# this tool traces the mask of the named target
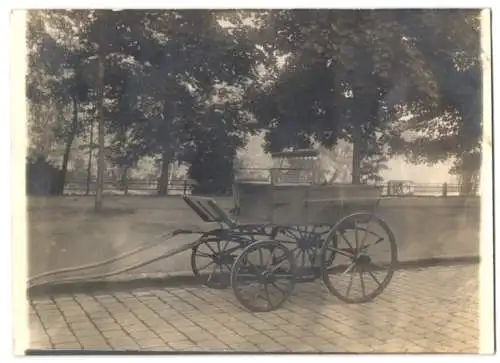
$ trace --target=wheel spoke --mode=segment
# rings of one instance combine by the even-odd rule
[[[355,235],[356,251],[359,251],[360,249],[359,239],[359,235],[357,221],[358,220],[354,220],[354,227]]]
[[[260,266],[265,266],[264,264],[262,250],[261,248],[258,249],[259,255],[259,262]]]
[[[214,256],[207,253],[202,252],[198,251],[195,254],[195,256],[200,257],[206,257],[213,258]]]
[[[308,226],[300,226],[296,229],[298,229],[301,239],[304,239],[312,233],[308,231]]]
[[[272,246],[269,250],[270,254],[266,264],[265,263],[266,269],[270,267],[273,260],[275,249],[276,251],[276,247],[274,246]]]
[[[252,301],[255,302],[257,301],[260,296],[261,298],[260,292],[261,294],[261,284],[259,283],[258,285],[257,292],[253,294]]]
[[[212,272],[209,275],[208,280],[207,278],[207,282],[212,281],[212,277],[213,279],[215,272],[216,274],[217,268],[219,266],[215,265],[213,269],[212,268]]]
[[[349,284],[347,288],[346,295],[347,299],[349,296],[350,290],[352,286],[353,280],[353,276],[351,273],[350,278],[350,280]]]
[[[314,265],[314,261],[316,256],[315,255],[311,249],[308,249],[306,250],[310,261],[311,265]]]
[[[344,233],[339,232],[342,238],[347,244],[351,250],[355,250],[354,249],[352,246],[352,245],[347,239],[344,234]]]
[[[362,271],[359,271],[360,282],[361,284],[362,292],[364,298],[366,295],[365,286],[364,282],[363,275]]]
[[[277,265],[273,266],[273,268],[269,271],[272,273],[274,273],[283,263],[288,261],[289,260],[285,259],[284,260],[278,263]]]
[[[350,264],[347,269],[344,271],[342,275],[344,275],[351,271],[352,269],[356,264],[353,262],[352,264],[351,262],[351,266]]]
[[[288,231],[293,238],[295,238],[295,240],[297,240],[301,238],[300,231],[300,229],[296,228],[290,228]]]
[[[251,261],[247,258],[245,262],[246,262],[250,265],[249,267],[253,268],[253,269],[257,274],[261,272],[260,271],[256,266],[251,263],[253,262],[249,262]]]
[[[326,250],[333,251],[331,252],[337,253],[344,256],[349,258],[353,258],[355,256],[351,253],[347,252],[343,249],[340,249],[332,247],[327,247]]]
[[[376,283],[380,286],[383,284],[380,282],[379,281],[373,272],[371,270],[367,272],[369,273],[369,274]]]
[[[198,268],[198,271],[200,271],[207,268],[208,267],[215,263],[215,261],[210,261],[208,264],[200,268]]]
[[[369,232],[370,234],[369,230],[369,226],[372,220],[373,216],[372,212],[371,214],[370,212],[370,216],[367,223],[366,224],[365,233],[363,239],[361,243],[361,248],[363,248],[365,242],[368,234]]]
[[[278,264],[282,263],[282,262],[287,260],[287,259],[286,255],[282,255],[284,256],[279,257],[275,260],[274,261],[273,266],[274,264]]]
[[[283,296],[285,296],[286,292],[286,290],[282,290],[276,283],[277,282],[272,282],[271,285],[277,289],[281,294]]]
[[[230,241],[228,240],[227,240],[224,245],[222,249],[222,251],[225,251],[227,246],[228,246],[228,245]]]
[[[297,237],[292,234],[291,233],[288,228],[285,228],[281,230],[281,232],[283,235],[287,235],[289,237],[295,238]]]
[[[268,284],[266,283],[264,283],[264,290],[265,298],[268,304],[268,307],[272,306],[272,302],[269,294],[268,288]]]
[[[205,242],[205,245],[211,250],[214,255],[217,255],[217,252],[212,248],[208,242]]]

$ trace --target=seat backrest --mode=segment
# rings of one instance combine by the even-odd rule
[[[211,198],[185,195],[183,199],[194,212],[199,215],[202,220],[206,222],[213,222],[222,223],[234,228],[238,224],[233,220],[232,220],[228,214]]]

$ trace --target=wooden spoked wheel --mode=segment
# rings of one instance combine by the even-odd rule
[[[332,294],[347,303],[361,303],[371,301],[380,294],[389,284],[393,276],[397,263],[397,247],[393,233],[385,222],[373,214],[361,212],[352,214],[344,218],[335,225],[328,235],[322,247],[321,256],[321,269],[324,283]]]
[[[266,240],[253,243],[244,249],[233,265],[231,276],[231,284],[236,297],[241,304],[249,310],[253,312],[268,312],[279,308],[289,297],[292,294],[295,283],[295,258],[287,247],[283,244],[274,240]]]
[[[224,241],[214,237],[200,239],[200,243],[192,249],[191,260],[191,267],[194,274],[197,278],[199,282],[211,288],[218,289],[226,289],[230,284],[230,275],[232,266],[237,257],[246,244],[251,244],[250,240],[246,243],[243,241],[232,241],[234,240]]]
[[[312,279],[321,277],[319,259],[322,246],[325,239],[332,227],[327,225],[312,225],[310,226],[298,225],[280,227],[275,239],[277,241],[284,244],[291,252],[294,257],[297,268],[297,279]]]

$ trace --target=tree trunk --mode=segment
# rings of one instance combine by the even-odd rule
[[[105,134],[103,114],[104,82],[104,62],[102,49],[103,43],[99,44],[100,50],[100,54],[98,58],[98,84],[97,88],[98,126],[98,143],[99,147],[98,160],[97,181],[95,203],[95,210],[98,211],[102,209],[102,200],[105,162],[104,153],[104,144]]]
[[[353,132],[353,136],[352,171],[352,184],[361,184],[361,172],[360,174],[361,166],[361,157],[362,159],[361,150],[361,146],[362,140],[361,135],[361,131],[357,125]]]
[[[61,195],[64,193],[64,189],[66,180],[66,176],[70,155],[71,151],[71,147],[74,139],[74,135],[72,132],[68,137],[67,142],[66,140],[65,150],[63,156],[62,164],[61,168],[60,177],[58,181],[57,195]]]
[[[78,101],[76,95],[72,95],[73,112],[71,128],[67,138],[61,168],[60,179],[59,177],[58,183],[57,194],[62,195],[64,191],[65,184],[68,165],[69,160],[71,152],[71,148],[75,137],[78,123]]]
[[[168,195],[169,168],[171,162],[171,158],[169,153],[167,152],[163,152],[162,157],[162,164],[160,177],[158,183],[158,194],[164,196]]]
[[[480,164],[480,159],[475,155],[464,153],[461,157],[459,164],[458,170],[459,180],[459,194],[464,196],[468,196],[473,195],[477,192],[479,168]]]
[[[472,172],[466,171],[462,171],[461,175],[460,176],[460,190],[459,194],[462,196],[471,196],[475,194],[477,190],[477,179],[474,173]]]
[[[168,195],[168,191],[169,171],[170,164],[173,158],[171,151],[175,149],[172,147],[173,143],[172,136],[171,132],[166,132],[165,137],[163,145],[164,150],[162,154],[162,165],[161,170],[160,177],[158,181],[158,194],[164,196]],[[164,121],[167,125],[172,126],[167,122],[173,122],[173,117],[175,114],[175,108],[169,112],[169,102],[167,98],[163,103],[163,110],[162,110]],[[171,127],[166,127],[166,130],[172,131],[168,129]]]
[[[128,195],[128,173],[129,167],[127,166],[125,166],[121,168],[120,183],[124,191],[124,195]]]
[[[93,120],[91,120],[90,131],[89,151],[88,158],[87,171],[86,190],[85,195],[89,195],[90,191],[91,175],[92,160],[93,148],[93,138],[94,124]]]

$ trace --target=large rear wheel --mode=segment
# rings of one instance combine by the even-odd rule
[[[348,303],[361,303],[371,301],[383,292],[392,279],[398,261],[397,256],[397,247],[393,233],[384,221],[371,213],[359,212],[345,217],[334,226],[328,235],[322,247],[321,256],[321,269],[324,282],[330,292],[341,300]]]

